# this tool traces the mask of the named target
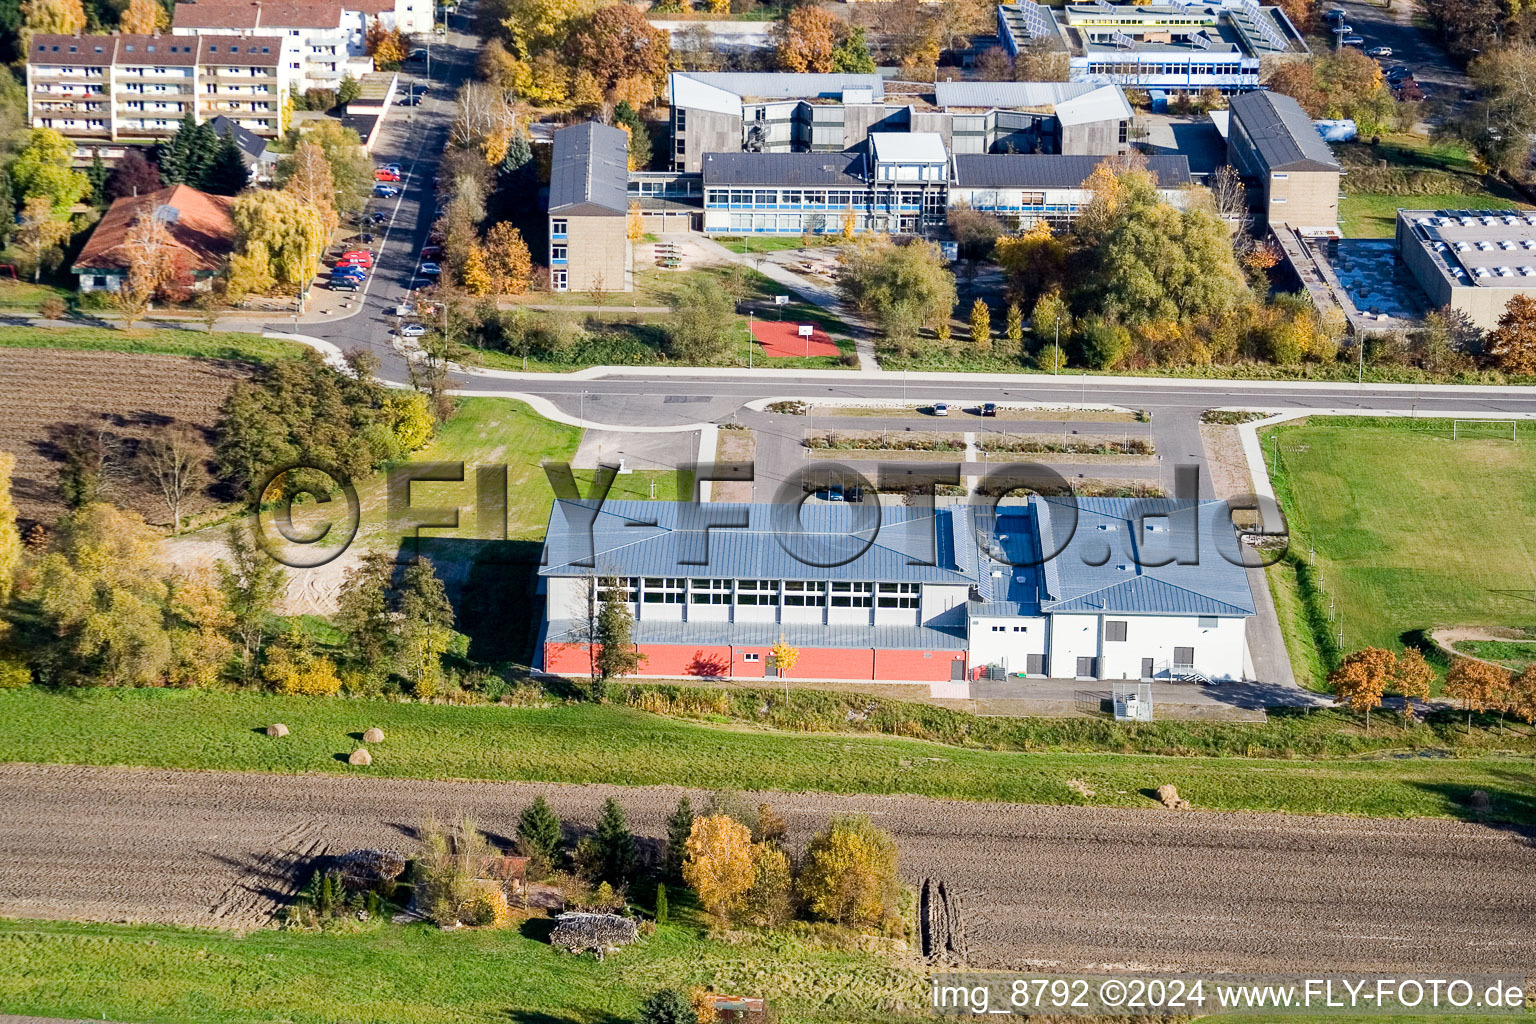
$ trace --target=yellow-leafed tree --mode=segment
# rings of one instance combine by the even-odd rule
[[[0,608],[7,604],[13,591],[15,576],[20,562],[22,547],[12,493],[12,479],[15,463],[15,455],[0,450]]]
[[[977,351],[990,351],[991,345],[990,309],[984,300],[978,297],[973,303],[970,314],[970,329],[972,342]]]
[[[776,29],[776,58],[780,70],[799,73],[826,73],[833,71],[833,57],[840,34],[846,29],[838,16],[821,7],[807,4],[792,8]]]
[[[685,882],[695,891],[702,906],[717,917],[728,919],[739,910],[754,881],[755,869],[750,831],[746,826],[725,814],[696,817],[685,844],[686,854],[682,869]]]
[[[240,233],[239,252],[254,255],[264,249],[270,275],[277,283],[292,288],[303,287],[316,276],[327,240],[322,211],[306,206],[293,193],[267,190],[253,190],[235,198],[231,214]]]
[[[485,239],[484,250],[486,266],[491,278],[493,293],[497,295],[514,295],[526,292],[531,283],[532,273],[531,253],[519,230],[509,222],[500,221],[490,227]]]
[[[335,184],[333,170],[323,148],[313,141],[301,141],[296,145],[291,161],[289,176],[282,190],[294,196],[305,206],[320,212],[322,224],[327,236],[340,222],[335,206]]]
[[[151,34],[168,26],[168,19],[162,6],[154,0],[130,0],[120,17],[119,32],[126,34]]]
[[[813,837],[808,845],[799,880],[800,893],[808,909],[817,916],[838,923],[865,927],[878,925],[895,913],[899,896],[898,853],[894,840],[864,817],[837,818]]]
[[[786,676],[797,665],[800,655],[799,649],[789,644],[781,633],[779,640],[770,650],[776,669],[781,676]]]

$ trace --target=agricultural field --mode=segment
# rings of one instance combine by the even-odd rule
[[[1536,490],[1530,483],[1536,467],[1536,433],[1523,423],[1512,441],[1510,423],[1459,425],[1445,420],[1314,418],[1265,430],[1260,437],[1275,487],[1290,522],[1292,560],[1269,570],[1296,672],[1303,683],[1318,686],[1337,653],[1371,645],[1396,649],[1436,627],[1471,626],[1516,628],[1530,625],[1536,572],[1536,542],[1528,527],[1536,516]]]
[[[0,449],[16,454],[14,494],[20,518],[52,523],[66,509],[56,484],[60,455],[57,445],[63,433],[80,428],[102,432],[116,454],[127,455],[133,443],[161,424],[184,424],[205,437],[214,425],[220,406],[235,382],[250,375],[251,365],[228,359],[190,359],[178,356],[107,350],[86,351],[36,347],[9,347],[0,335],[0,393],[9,396],[7,415],[0,425]],[[119,471],[106,474],[106,497],[140,513],[153,523],[169,522],[165,506],[158,496]],[[217,506],[217,496],[205,491],[188,504],[193,515]],[[46,336],[44,331],[28,330],[30,336]]]
[[[615,705],[461,706],[150,689],[0,693],[0,761],[323,774],[343,773],[363,715],[390,734],[390,744],[376,756],[368,774],[400,778],[553,781],[631,786],[676,785],[715,788],[913,795],[968,800],[1052,804],[1084,802],[1069,781],[1084,780],[1099,794],[1096,805],[1148,808],[1147,789],[1168,781],[1201,808],[1396,817],[1467,817],[1467,795],[1478,787],[1493,795],[1492,814],[1507,821],[1536,821],[1536,784],[1526,732],[1507,733],[1502,749],[1458,749],[1455,756],[1395,757],[1383,754],[1305,759],[1277,733],[1274,757],[1178,756],[1181,737],[1197,743],[1204,732],[1154,731],[1152,741],[1140,746],[1112,728],[1052,743],[1048,734],[1018,737],[1020,749],[992,751],[893,737],[696,724]],[[257,734],[272,721],[284,721],[294,733],[280,745]],[[1243,726],[1206,726],[1225,732],[1240,751]],[[1388,732],[1381,737],[1402,744],[1404,736]]]

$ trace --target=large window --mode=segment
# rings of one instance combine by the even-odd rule
[[[600,596],[603,601],[611,601],[618,600],[633,604],[638,600],[640,584],[640,579],[636,577],[619,577],[613,581],[618,585],[614,587],[603,587]]]
[[[844,607],[867,608],[871,606],[874,583],[864,582],[833,582],[831,586],[831,607]]]
[[[566,219],[562,218],[553,218],[550,223],[550,228],[552,235],[566,235],[568,228],[568,223]]]
[[[826,583],[820,582],[785,581],[783,602],[786,607],[826,607]]]
[[[778,602],[778,582],[773,580],[738,580],[736,604],[743,606],[775,606]]]
[[[684,600],[684,588],[685,580],[681,578],[645,578],[644,582],[643,599],[644,603],[657,604],[681,604]]]
[[[1127,620],[1111,620],[1105,622],[1105,640],[1113,642],[1124,642],[1127,637]]]
[[[727,605],[731,604],[732,584],[731,579],[696,579],[691,581],[690,590],[690,602],[695,605]]]
[[[895,608],[914,609],[918,607],[919,599],[919,584],[913,583],[879,583],[878,588],[879,592],[878,607],[885,608]]]

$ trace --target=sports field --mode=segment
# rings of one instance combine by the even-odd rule
[[[1317,682],[1337,653],[1370,645],[1398,648],[1420,630],[1457,625],[1523,627],[1536,622],[1536,425],[1521,422],[1511,440],[1511,423],[1463,423],[1454,430],[1450,420],[1317,418],[1265,430],[1260,436],[1274,485],[1289,519],[1293,564],[1270,570],[1297,675]]]

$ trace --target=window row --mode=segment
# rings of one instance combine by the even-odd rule
[[[917,609],[920,601],[920,585],[915,583],[896,583],[797,581],[625,577],[617,579],[614,586],[604,588],[601,595],[604,600],[617,599],[630,603],[714,605],[807,607]]]

